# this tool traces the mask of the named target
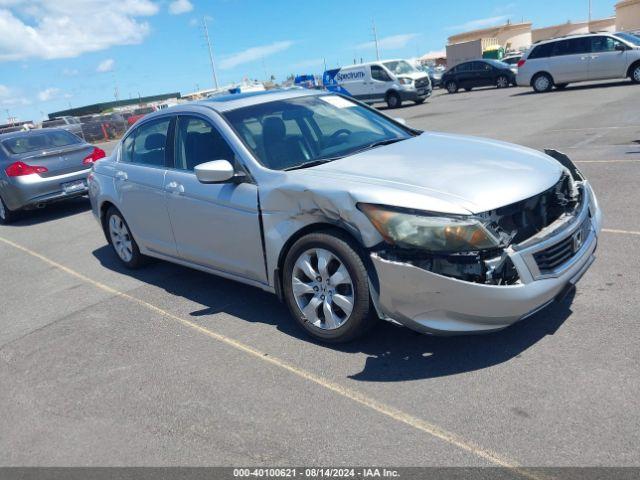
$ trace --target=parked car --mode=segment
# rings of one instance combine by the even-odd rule
[[[83,139],[84,139],[84,136],[81,123],[77,118],[69,116],[64,116],[42,121],[42,128],[58,128],[63,129]]]
[[[411,101],[419,105],[432,95],[432,87],[428,75],[417,69],[405,60],[389,60],[348,66],[324,72],[323,83],[329,91],[344,94],[370,104],[382,102],[386,102],[389,108],[396,108],[401,106],[404,101]]]
[[[536,93],[549,92],[554,86],[558,89],[564,89],[570,83],[588,81],[629,78],[636,83],[640,83],[640,47],[632,35],[604,34],[578,35],[540,42],[527,52],[518,64],[517,84],[521,86],[531,86]]]
[[[158,110],[154,107],[150,106],[148,107],[141,107],[134,110],[130,115],[126,115],[126,120],[129,127],[148,114]]]
[[[530,149],[483,139],[414,130],[348,97],[306,90],[291,90],[221,97],[183,105],[149,115],[130,130],[108,159],[95,163],[89,178],[89,193],[94,214],[119,260],[130,269],[141,266],[148,255],[242,282],[279,295],[286,302],[294,318],[311,336],[326,341],[346,341],[363,333],[379,318],[396,321],[421,332],[442,333],[484,332],[502,329],[539,310],[580,278],[592,263],[602,216],[590,185],[566,156],[549,151],[555,158]]]
[[[444,70],[431,66],[423,66],[421,69],[428,74],[432,88],[433,89],[441,87],[441,81]]]
[[[517,65],[521,59],[522,58],[522,54],[515,54],[513,55],[509,55],[503,58],[501,61],[506,64],[509,65],[514,74],[517,74],[518,69]]]
[[[87,194],[87,176],[94,162],[105,156],[105,152],[63,129],[51,128],[4,134],[0,135],[0,224],[7,224],[14,220],[20,211],[41,207],[47,204]]]
[[[461,87],[470,92],[474,87],[495,86],[498,88],[506,88],[516,83],[515,75],[508,65],[499,61],[491,59],[480,59],[472,61],[461,63],[445,72],[442,78],[441,82],[444,87],[451,94],[457,93]]]
[[[85,115],[87,116],[78,117],[82,127],[84,139],[89,142],[105,141],[108,138],[105,134],[105,130],[103,129],[103,125],[100,119],[99,115]]]

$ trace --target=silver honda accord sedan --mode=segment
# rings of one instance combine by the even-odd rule
[[[277,294],[288,306],[294,318],[312,337],[329,342],[347,341],[361,335],[380,318],[426,333],[454,334],[500,330],[545,307],[579,279],[593,262],[602,216],[591,186],[571,161],[558,151],[541,152],[491,140],[415,130],[362,104],[339,95],[298,90],[234,95],[174,107],[147,116],[132,128],[109,157],[96,163],[89,177],[89,193],[94,213],[119,259],[130,269],[142,265],[146,257],[155,257],[252,285]]]
[[[21,211],[41,207],[50,203],[86,195],[88,190],[87,177],[94,162],[105,156],[104,151],[87,143],[82,139],[65,130],[53,128],[10,133],[0,135],[0,224],[10,224]]]

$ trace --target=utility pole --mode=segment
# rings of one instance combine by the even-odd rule
[[[211,43],[207,24],[205,16],[202,20],[207,45],[213,76],[215,90],[219,89],[217,75],[216,73],[214,60]]]
[[[380,59],[379,49],[377,33],[376,27],[374,18],[373,20],[372,18],[372,27],[374,39],[376,54],[376,60],[379,61]]]
[[[592,0],[589,0],[588,4],[589,6],[588,18],[589,24],[589,29],[592,19]]]

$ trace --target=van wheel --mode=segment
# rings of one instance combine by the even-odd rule
[[[446,83],[446,88],[449,94],[456,94],[459,88],[456,82],[454,81],[450,81]]]
[[[640,62],[638,62],[630,68],[630,77],[633,83],[640,83]]]
[[[562,90],[566,89],[566,87],[570,84],[566,83],[562,83],[564,84],[556,84],[555,87],[558,90]]]
[[[324,342],[339,343],[350,341],[362,335],[377,322],[371,303],[367,270],[361,257],[358,253],[358,247],[353,240],[337,231],[312,233],[301,238],[291,248],[284,263],[283,280],[283,288],[285,300],[292,315],[304,330],[313,337]]]
[[[110,207],[106,214],[104,227],[106,231],[108,240],[120,260],[127,268],[134,269],[138,268],[146,263],[147,257],[141,254],[138,245],[133,237],[129,228],[121,213],[114,207]]]
[[[533,88],[536,93],[544,93],[548,92],[552,89],[553,85],[553,81],[550,75],[543,73],[538,73],[532,80],[532,84]]]
[[[18,213],[15,211],[9,209],[4,202],[4,201],[0,195],[0,225],[7,225],[11,223],[17,219]]]
[[[496,83],[496,85],[498,89],[504,88],[508,88],[510,84],[509,80],[506,76],[502,75],[501,75],[497,78]]]
[[[402,102],[398,93],[394,92],[389,92],[387,95],[386,100],[388,107],[393,109],[401,106]]]

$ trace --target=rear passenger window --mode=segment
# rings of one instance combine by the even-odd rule
[[[179,116],[178,123],[176,143],[176,161],[175,168],[183,170],[193,170],[198,164],[216,160],[226,160],[235,165],[235,154],[227,142],[217,129],[208,122],[201,118],[186,116]]]
[[[546,58],[550,56],[554,43],[548,43],[546,44],[540,45],[534,48],[530,54],[528,59]]]
[[[132,163],[159,167],[166,166],[165,152],[169,127],[171,120],[169,117],[144,124],[137,128],[134,134],[133,145],[129,159]],[[126,139],[129,140],[131,136]]]

